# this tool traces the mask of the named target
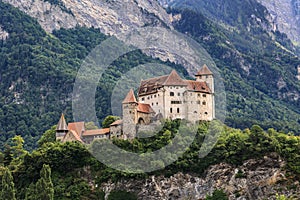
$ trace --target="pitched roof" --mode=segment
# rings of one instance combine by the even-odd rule
[[[58,123],[57,126],[56,130],[59,131],[67,131],[68,129],[68,127],[65,120],[64,115],[65,114],[62,114]]]
[[[156,113],[154,111],[149,104],[139,103],[138,104],[137,110],[138,112],[147,113]]]
[[[122,124],[124,122],[121,120],[117,120],[110,125],[111,126],[116,126]]]
[[[184,81],[178,74],[175,70],[172,70],[172,71],[166,80],[163,84],[163,85],[174,86],[172,85],[177,86],[184,86],[187,84]]]
[[[205,63],[202,68],[197,72],[196,76],[207,75],[213,75],[213,74],[209,69]]]
[[[146,95],[154,93],[156,93],[158,89],[166,85],[171,86],[186,86],[186,84],[183,79],[179,76],[175,70],[171,70],[173,71],[168,75],[167,75],[156,77],[141,81],[138,93],[139,96]]]
[[[73,137],[75,140],[80,142],[83,143],[83,142],[80,137],[74,130],[70,130],[67,134],[66,133],[63,139],[64,142],[65,140],[68,135],[68,134],[72,136],[73,136]]]
[[[83,138],[84,136],[88,136],[103,135],[108,134],[110,133],[110,129],[109,128],[105,128],[103,129],[98,129],[92,130],[88,130],[83,133]]]
[[[206,82],[203,82],[191,80],[185,80],[185,81],[187,84],[188,85],[187,88],[189,91],[202,92],[207,93],[211,93],[211,91]]]
[[[81,133],[85,130],[84,123],[85,122],[72,122],[74,123],[69,123],[68,125],[68,129],[71,130],[75,131],[80,137],[81,135]]]
[[[130,89],[130,90],[125,98],[122,103],[136,103],[137,102],[135,96],[134,97],[134,93],[133,89]]]

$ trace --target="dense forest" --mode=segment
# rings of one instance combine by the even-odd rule
[[[45,132],[39,142],[39,147],[30,153],[23,148],[24,141],[21,136],[15,136],[11,145],[7,145],[2,153],[0,153],[0,171],[2,195],[8,195],[12,193],[7,191],[12,191],[17,199],[36,199],[36,195],[52,195],[52,197],[45,197],[45,199],[76,199],[103,199],[104,193],[100,187],[94,187],[108,180],[115,181],[119,181],[122,179],[144,179],[152,175],[161,175],[170,176],[178,172],[190,173],[198,176],[202,175],[209,166],[223,162],[238,166],[245,160],[253,158],[258,159],[271,153],[276,153],[287,162],[285,168],[289,174],[289,179],[285,180],[286,184],[293,186],[294,180],[298,180],[300,176],[300,137],[289,135],[276,131],[272,128],[266,131],[257,125],[254,125],[249,129],[242,130],[230,128],[217,121],[212,123],[202,122],[196,126],[197,133],[192,143],[178,160],[163,169],[148,173],[127,173],[110,168],[101,163],[92,156],[88,149],[92,150],[94,145],[102,144],[104,140],[96,140],[89,146],[84,147],[81,143],[75,142],[60,143],[55,141],[55,126]],[[121,140],[117,138],[113,139],[113,143],[126,151],[139,153],[152,152],[161,147],[169,143],[178,134],[178,128],[180,127],[186,130],[191,130],[191,126],[183,121],[175,120],[177,121],[165,121],[164,127],[153,136],[148,138],[135,139],[131,141]],[[208,133],[210,128],[221,132],[216,144],[210,153],[205,158],[199,158],[199,150],[205,137]],[[111,199],[121,199],[117,197],[128,195],[128,199],[136,199],[136,194],[125,192],[127,191],[113,191]],[[191,139],[189,134],[180,135],[182,141]],[[148,163],[152,165],[164,165],[164,160]],[[222,191],[216,191],[216,195],[222,195]],[[238,175],[243,177],[242,171]]]

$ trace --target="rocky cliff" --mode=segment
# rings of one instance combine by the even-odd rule
[[[277,154],[273,154],[258,160],[252,159],[244,162],[241,166],[236,167],[225,163],[218,164],[210,167],[202,177],[190,175],[188,174],[178,173],[168,178],[161,176],[153,176],[145,180],[140,181],[134,180],[125,180],[115,183],[104,183],[102,187],[106,193],[106,197],[113,190],[125,190],[133,192],[137,194],[139,199],[155,200],[160,199],[172,199],[176,200],[191,199],[205,199],[206,195],[210,195],[215,189],[223,189],[227,194],[231,200],[236,199],[242,200],[243,199],[275,199],[277,194],[282,194],[299,199],[300,197],[299,181],[294,181],[290,180],[285,170],[285,163]]]
[[[104,34],[111,35],[133,29],[137,27],[152,26],[171,26],[169,15],[166,12],[155,0],[127,0],[123,1],[119,0],[111,0],[107,1],[103,0],[98,1],[94,0],[83,0],[79,1],[73,0],[61,0],[59,5],[52,4],[47,1],[39,0],[32,1],[28,0],[2,0],[18,8],[34,18],[36,18],[41,25],[47,32],[51,32],[54,30],[62,28],[71,28],[76,26],[76,25],[99,28]]]
[[[299,15],[296,14],[296,8],[293,3],[295,1],[289,0],[258,0],[258,2],[259,2],[267,8],[272,17],[272,20],[274,24],[274,29],[284,33],[291,39],[294,43],[299,45],[300,39],[300,20]]]

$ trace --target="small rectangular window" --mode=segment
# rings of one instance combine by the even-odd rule
[[[170,108],[170,113],[172,113],[172,108]]]
[[[181,112],[180,111],[178,107],[177,109],[177,113]]]
[[[174,96],[174,92],[170,92],[170,96]]]
[[[178,96],[180,96],[180,93],[178,93]]]

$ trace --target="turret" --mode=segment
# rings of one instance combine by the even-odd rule
[[[68,127],[65,120],[64,114],[62,114],[59,121],[57,125],[56,132],[56,140],[62,140],[65,135],[68,131]]]
[[[205,63],[202,68],[199,70],[195,76],[196,77],[196,81],[205,82],[206,82],[209,87],[210,88],[212,93],[214,93],[214,81],[213,74],[209,69]]]
[[[124,139],[132,139],[134,138],[136,133],[137,115],[137,108],[138,104],[136,99],[134,95],[134,91],[131,89],[128,93],[123,102],[122,101],[123,113],[123,129]]]

